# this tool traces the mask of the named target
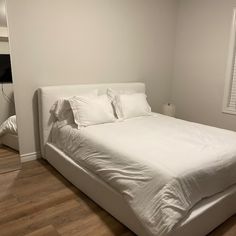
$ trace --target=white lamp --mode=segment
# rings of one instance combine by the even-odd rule
[[[162,114],[173,117],[175,117],[176,108],[174,104],[168,103],[166,104],[164,104],[162,108]]]

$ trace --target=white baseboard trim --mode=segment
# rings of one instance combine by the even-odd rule
[[[21,161],[22,163],[35,160],[39,158],[40,158],[40,153],[36,152],[32,152],[34,153],[29,153],[20,155],[21,159]]]

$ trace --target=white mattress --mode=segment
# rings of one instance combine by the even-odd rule
[[[13,134],[9,133],[4,134],[2,137],[1,135],[0,142],[0,143],[13,149],[17,151],[19,151],[19,148],[18,135]]]
[[[16,115],[14,115],[10,117],[0,125],[0,137],[4,135],[5,134],[10,134],[8,133],[12,134],[17,135],[17,130]]]
[[[157,114],[153,116],[136,118],[122,122],[93,126],[78,130],[70,126],[54,127],[52,134],[52,140],[54,144],[68,155],[76,162],[85,167],[100,177],[117,191],[122,194],[144,226],[148,229],[151,235],[161,235],[167,233],[188,214],[189,210],[202,199],[225,190],[236,182],[236,133],[184,121]]]
[[[53,166],[72,183],[79,189],[92,199],[104,209],[106,210],[118,220],[125,225],[139,236],[145,236],[149,235],[137,219],[133,212],[123,197],[100,178],[76,163],[69,157],[51,143],[47,143],[45,146],[46,158],[49,163]],[[194,206],[188,214],[173,231],[167,236],[205,236],[215,228],[222,223],[236,212],[236,206],[235,202],[236,196],[236,185],[233,185],[232,187],[209,198],[203,200]]]

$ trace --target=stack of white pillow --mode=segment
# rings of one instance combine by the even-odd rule
[[[69,124],[75,123],[79,128],[99,124],[110,123],[119,120],[123,120],[134,117],[142,116],[146,116],[151,114],[151,109],[148,103],[146,94],[142,93],[137,93],[117,91],[112,89],[107,89],[107,93],[102,95],[98,95],[98,90],[95,90],[89,93],[79,95],[67,98],[62,98],[56,101],[53,105],[50,111],[59,122],[64,125]]]

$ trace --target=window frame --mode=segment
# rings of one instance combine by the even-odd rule
[[[229,46],[228,58],[227,62],[226,73],[225,85],[223,103],[223,113],[226,113],[236,115],[236,108],[232,110],[229,106],[229,102],[231,95],[232,84],[233,78],[234,64],[236,53],[236,8],[234,8],[233,11],[233,18],[231,28]]]

